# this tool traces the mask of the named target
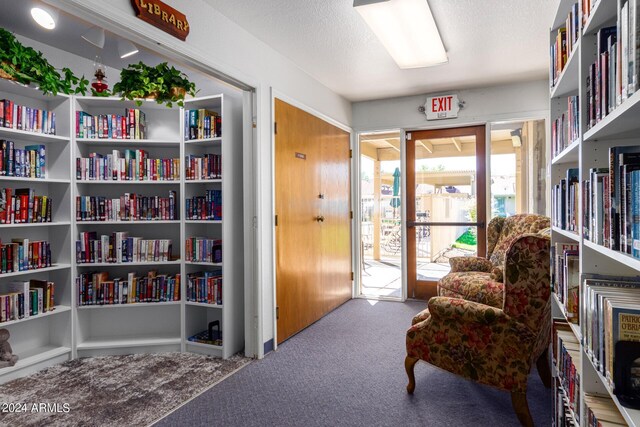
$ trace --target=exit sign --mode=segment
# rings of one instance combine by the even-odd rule
[[[427,98],[427,101],[425,105],[425,113],[427,116],[427,120],[436,120],[454,118],[458,117],[459,107],[458,95],[452,94],[454,95],[445,95]]]

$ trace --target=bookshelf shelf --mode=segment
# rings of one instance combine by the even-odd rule
[[[616,137],[635,136],[639,127],[638,118],[640,115],[640,91],[635,93],[609,114],[585,133],[583,139],[586,141],[593,141],[604,138]]]
[[[567,16],[571,8],[575,2],[574,0],[560,0],[557,7],[555,16],[554,17],[551,28],[553,30],[557,30],[559,27],[564,26]]]
[[[185,223],[188,224],[221,224],[224,222],[221,220],[185,220]]]
[[[566,64],[555,86],[551,88],[550,95],[551,98],[556,98],[568,95],[578,91],[579,85],[578,74],[579,56],[578,52],[580,48],[580,40],[575,45],[571,54],[568,59]]]
[[[185,140],[185,144],[205,145],[212,146],[223,143],[222,142],[222,137],[216,137],[212,138],[200,139],[189,140]]]
[[[171,140],[145,139],[122,139],[100,138],[76,138],[76,142],[89,146],[100,146],[143,147],[178,147],[180,143],[179,141]]]
[[[569,325],[573,333],[578,341],[581,342],[582,336],[579,324],[571,323],[567,317],[565,308],[558,298],[557,294],[553,291],[552,296],[555,303],[558,307],[561,312],[564,319]]]
[[[597,374],[599,380],[606,389],[615,404],[618,408],[621,414],[624,418],[627,423],[631,426],[636,426],[640,425],[640,410],[636,410],[629,408],[624,407],[613,393],[613,392],[607,381],[600,371],[596,368],[591,359],[587,357],[582,358],[589,361],[590,368]]]
[[[583,29],[583,36],[594,32],[604,24],[611,20],[616,14],[616,1],[599,0],[593,7],[586,23]]]
[[[23,84],[2,78],[0,81],[0,92],[7,93],[9,96],[14,95],[22,96],[36,101],[47,102],[52,102],[54,103],[67,101],[71,96],[60,93],[54,96],[52,95],[44,95],[40,90],[35,88],[35,87],[23,85]]]
[[[29,178],[9,176],[0,176],[0,181],[24,182],[29,183],[41,183],[45,184],[54,183],[64,184],[68,184],[72,181],[70,179],[50,178]]]
[[[201,179],[197,180],[186,180],[185,183],[188,184],[218,184],[222,183],[222,179],[209,179],[207,180]]]
[[[577,233],[570,231],[564,230],[558,227],[553,226],[555,227],[552,227],[552,231],[561,235],[577,242],[579,242],[580,238],[580,237]]]
[[[48,361],[48,360],[62,356],[70,355],[71,351],[71,347],[47,345],[49,346],[45,346],[39,347],[16,353],[19,357],[18,362],[13,367],[3,368],[2,373],[4,375],[44,362]]]
[[[223,263],[202,262],[194,261],[186,261],[185,264],[188,265],[201,265],[205,266],[222,267]]]
[[[60,314],[71,311],[71,307],[67,306],[57,305],[53,311],[49,311],[35,316],[31,316],[26,318],[5,322],[0,322],[0,329],[7,326],[25,322],[42,319],[51,316]]]
[[[129,309],[145,307],[159,307],[180,305],[182,301],[170,301],[166,302],[155,302],[141,303],[119,304],[88,305],[84,306],[78,306],[77,309],[80,310],[91,310],[112,309],[116,309],[125,308]]]
[[[560,153],[555,157],[553,158],[552,163],[554,165],[564,164],[571,163],[577,163],[579,159],[579,147],[581,142],[579,138],[578,140],[573,142]]]
[[[71,221],[55,221],[53,222],[42,222],[26,223],[22,223],[0,224],[0,228],[20,228],[43,227],[67,226],[71,225]]]
[[[584,245],[600,253],[608,258],[640,271],[640,259],[635,258],[627,254],[612,250],[601,245],[599,245],[585,239]]]
[[[89,226],[110,225],[148,225],[171,224],[180,224],[180,220],[142,220],[138,221],[76,221],[77,226],[81,226],[85,225]]]
[[[0,278],[12,277],[16,277],[24,275],[44,273],[71,268],[71,264],[55,264],[50,267],[21,271],[6,273],[0,274]]]
[[[137,106],[135,101],[123,100],[118,97],[104,97],[82,96],[75,96],[74,99],[84,108],[92,108],[114,109],[123,110],[127,108],[133,109],[138,108],[144,110],[165,110],[168,108],[163,104],[158,104],[155,100],[145,99],[141,99],[143,105]]]
[[[121,348],[148,347],[176,345],[181,345],[181,337],[165,336],[157,335],[159,336],[139,336],[117,337],[93,338],[78,343],[77,347],[79,351],[82,350],[95,350]]]
[[[0,127],[0,139],[14,139],[18,141],[25,142],[41,143],[52,142],[69,142],[69,137],[26,131],[15,129],[10,128]]]
[[[76,184],[88,184],[111,185],[179,185],[181,181],[177,180],[171,180],[143,181],[145,180],[138,181],[134,180],[130,181],[122,180],[109,180],[111,181],[103,180],[76,180]]]
[[[206,349],[219,350],[223,350],[223,347],[221,346],[214,345],[210,344],[200,343],[201,342],[186,341],[187,346],[198,347]]]
[[[173,261],[168,261],[146,262],[140,262],[106,263],[77,263],[77,268],[84,267],[92,267],[90,268],[99,267],[106,267],[129,266],[144,266],[167,265],[180,265],[180,260],[175,260]]]
[[[189,306],[201,307],[212,308],[221,309],[223,308],[223,304],[213,304],[201,303],[193,301],[185,301],[185,304]]]

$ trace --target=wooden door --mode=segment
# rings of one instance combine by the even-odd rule
[[[409,298],[426,299],[437,295],[437,282],[449,269],[448,263],[440,258],[446,259],[449,254],[455,255],[453,248],[465,247],[469,254],[486,256],[486,170],[485,125],[479,126],[407,132],[406,160],[407,198],[407,254],[408,294]],[[476,235],[475,253],[470,245],[463,245],[455,239],[463,237],[459,233]],[[425,159],[441,162],[437,166],[426,164]],[[421,187],[422,194],[417,198],[417,187]],[[475,215],[470,214],[475,207]]]
[[[275,139],[275,205],[277,218],[276,231],[276,280],[277,338],[278,344],[311,324],[351,297],[350,211],[349,134],[306,112],[277,99],[275,103],[276,132]]]

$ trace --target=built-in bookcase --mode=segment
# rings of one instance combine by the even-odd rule
[[[582,191],[583,182],[589,180],[591,168],[609,168],[609,147],[640,145],[640,115],[640,92],[635,93],[613,108],[597,123],[589,123],[588,113],[590,89],[587,84],[591,66],[597,59],[597,33],[602,28],[616,25],[620,20],[620,11],[626,1],[614,0],[578,1],[579,25],[578,39],[573,45],[573,50],[566,53],[566,64],[555,81],[553,71],[551,75],[552,85],[550,89],[550,114],[552,122],[561,117],[569,108],[569,97],[579,96],[579,110],[576,116],[579,131],[575,139],[567,138],[563,148],[554,152],[552,147],[552,161],[550,167],[551,191],[567,177],[567,170],[578,169],[578,190],[582,193],[578,197],[576,206],[577,222],[573,231],[568,224],[554,223],[552,231],[552,246],[561,243],[574,243],[579,249],[579,285],[577,289],[580,306],[580,323],[572,323],[566,306],[554,293],[553,298],[554,317],[568,319],[571,330],[580,346],[580,354],[574,358],[577,362],[579,399],[583,404],[567,413],[569,422],[575,425],[587,426],[588,416],[584,403],[589,401],[591,396],[604,396],[611,398],[626,423],[631,426],[640,426],[640,411],[627,408],[621,405],[604,376],[598,371],[592,358],[587,351],[584,336],[586,326],[584,319],[588,307],[584,306],[585,291],[584,278],[588,275],[594,274],[631,277],[640,275],[640,260],[622,252],[610,249],[603,244],[595,243],[588,237],[589,225],[585,222],[593,219],[593,211],[586,215]],[[576,1],[572,0],[561,0],[550,33],[550,45],[555,45],[559,27],[565,27],[565,22]],[[591,4],[590,10],[583,10],[583,6]],[[557,206],[553,204],[552,217]]]
[[[19,105],[31,108],[55,112],[56,128],[55,135],[35,132],[14,128],[0,127],[0,140],[13,141],[15,148],[23,148],[30,145],[44,145],[46,162],[45,176],[41,178],[31,178],[0,175],[0,187],[13,189],[32,188],[36,195],[50,197],[52,202],[51,222],[36,223],[0,224],[0,239],[4,244],[15,238],[25,238],[32,242],[39,240],[50,242],[52,265],[47,268],[0,274],[0,294],[5,294],[10,283],[16,281],[43,280],[55,282],[54,301],[56,309],[36,315],[0,323],[0,328],[6,328],[11,334],[10,342],[14,351],[20,358],[17,365],[0,370],[0,381],[4,382],[27,374],[48,365],[72,358],[73,341],[72,328],[73,324],[72,251],[70,236],[72,225],[71,206],[72,200],[71,177],[71,98],[67,96],[44,96],[35,89],[0,79],[0,99],[10,100]]]
[[[5,382],[42,368],[71,358],[98,355],[170,351],[190,351],[227,358],[244,347],[243,272],[241,107],[221,95],[189,99],[182,108],[175,105],[172,109],[145,99],[141,105],[116,98],[99,98],[83,96],[42,96],[39,91],[0,79],[0,99],[10,99],[18,104],[56,112],[56,135],[50,135],[0,127],[0,139],[12,140],[17,148],[42,143],[46,148],[46,179],[23,178],[0,175],[0,188],[33,188],[36,194],[53,198],[52,223],[0,224],[2,242],[17,238],[50,241],[53,266],[43,269],[0,274],[0,295],[5,283],[17,280],[41,279],[55,282],[55,310],[32,317],[1,323],[0,327],[10,330],[13,350],[21,358],[15,367],[0,369],[0,382]],[[79,305],[79,290],[75,279],[84,273],[107,272],[109,278],[127,278],[129,272],[143,277],[150,271],[180,277],[180,293],[175,301],[116,304]],[[106,156],[116,150],[145,150],[151,158],[179,158],[180,178],[172,180],[98,180],[76,176],[77,158],[87,158],[93,153]],[[156,261],[121,263],[81,263],[76,260],[76,243],[81,233],[91,231],[103,236],[120,231],[145,239],[171,239],[173,257],[168,261]],[[177,219],[85,221],[76,219],[76,197],[81,196],[103,196],[111,200],[133,193],[146,197],[168,197],[171,192],[176,196]],[[107,138],[90,138],[85,134],[78,136],[76,118],[80,112],[92,115],[125,115],[125,109],[138,109],[144,113],[146,121],[146,139],[120,139],[116,133]],[[223,269],[221,303],[187,302],[187,275],[191,273]],[[222,191],[221,217],[213,220],[186,220],[185,204],[187,198],[205,194],[209,189]],[[189,109],[205,109],[218,115],[221,132],[192,141],[185,132],[185,117]],[[185,242],[190,235],[222,240],[222,260],[218,262],[190,262],[185,259]],[[186,180],[184,160],[187,155],[203,155],[209,153],[220,156],[220,175],[212,179]],[[190,342],[187,338],[207,330],[209,322],[219,321],[222,334],[222,345]]]

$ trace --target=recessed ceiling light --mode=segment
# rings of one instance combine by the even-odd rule
[[[40,7],[33,7],[31,10],[31,15],[35,22],[44,28],[50,30],[55,28],[57,16],[57,12],[51,10],[47,10]]]
[[[448,58],[436,24],[428,4],[426,0],[354,0],[354,7],[360,14],[401,69],[426,67],[446,63]]]
[[[118,39],[117,46],[118,51],[120,58],[124,59],[125,58],[133,55],[139,52],[138,48],[134,44],[127,40],[123,39]]]

